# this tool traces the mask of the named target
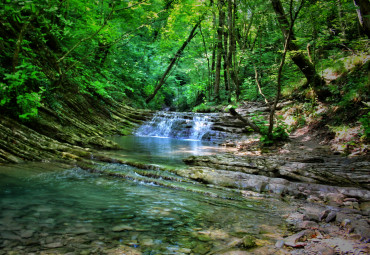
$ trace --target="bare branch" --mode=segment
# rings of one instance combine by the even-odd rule
[[[259,92],[263,97],[267,106],[270,108],[270,104],[267,98],[262,91],[261,85],[259,80],[258,73],[256,66],[254,65],[255,74],[255,78]]]

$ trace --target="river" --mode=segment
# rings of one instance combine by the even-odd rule
[[[221,250],[232,242],[248,235],[258,242],[275,243],[270,233],[284,228],[278,206],[281,202],[259,198],[255,199],[242,197],[239,191],[217,188],[180,177],[173,173],[156,169],[146,170],[119,164],[97,164],[102,173],[91,173],[76,167],[54,163],[27,163],[23,164],[0,166],[0,254],[206,254],[212,251]],[[151,137],[128,136],[126,137],[111,137],[124,149],[108,153],[114,156],[135,161],[175,167],[184,167],[181,159],[190,155],[200,155],[216,153],[224,148],[211,143],[192,139],[182,139]],[[104,173],[121,173],[125,178],[118,178]]]

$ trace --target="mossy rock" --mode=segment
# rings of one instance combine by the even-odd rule
[[[253,248],[257,246],[256,241],[256,239],[252,236],[247,236],[243,238],[243,241],[241,245],[242,247],[248,249]]]

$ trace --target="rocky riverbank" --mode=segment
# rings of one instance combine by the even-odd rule
[[[183,160],[189,167],[178,171],[178,174],[198,181],[215,185],[241,189],[245,196],[275,196],[291,203],[292,209],[283,216],[294,234],[279,239],[276,244],[265,251],[257,250],[245,254],[369,254],[370,250],[370,177],[369,179],[370,165],[368,156],[350,157],[343,156],[332,152],[328,145],[324,144],[309,132],[304,132],[304,128],[292,134],[289,142],[266,153],[262,153],[258,150],[242,151],[235,153],[221,154],[213,156],[193,156]],[[244,253],[224,253],[228,254],[242,254]]]
[[[87,96],[66,95],[62,100],[53,103],[53,107],[45,104],[39,110],[39,116],[31,121],[20,121],[10,116],[3,116],[0,120],[0,163],[20,163],[26,161],[48,161],[52,160],[67,161],[75,161],[81,158],[91,158],[96,149],[117,149],[118,145],[111,141],[105,138],[105,136],[114,134],[125,135],[129,134],[133,129],[138,127],[147,117],[151,115],[150,111],[137,110],[120,104],[112,100],[107,100],[103,101]]]

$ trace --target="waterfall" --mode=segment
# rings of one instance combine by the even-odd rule
[[[168,112],[159,111],[154,115],[152,119],[146,122],[140,127],[139,127],[135,133],[135,135],[140,136],[162,137],[171,138],[186,139],[199,140],[206,139],[210,140],[210,138],[212,123],[209,117],[204,114],[196,113],[190,113]]]

